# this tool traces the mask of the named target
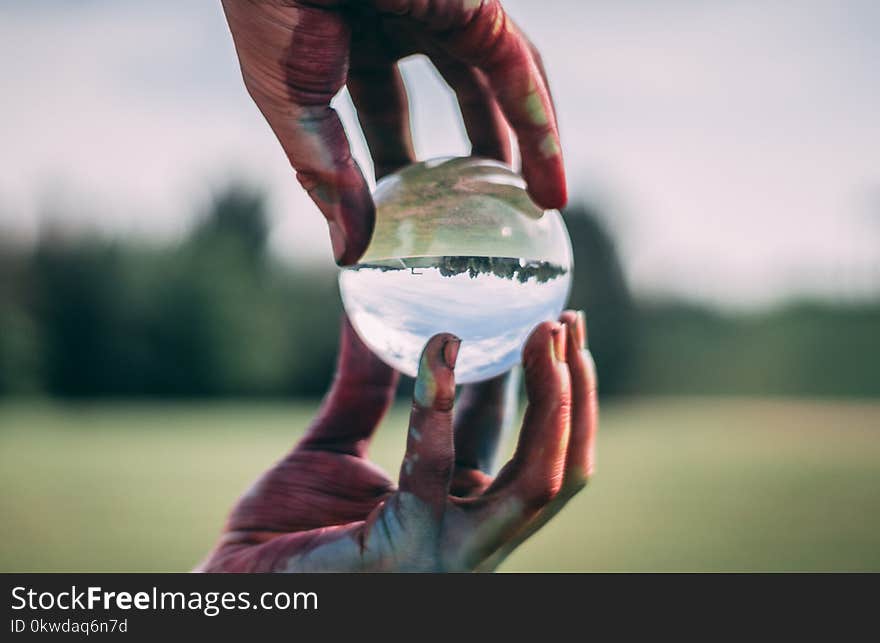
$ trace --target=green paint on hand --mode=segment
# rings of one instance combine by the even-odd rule
[[[542,155],[546,158],[550,158],[559,154],[560,154],[560,149],[558,141],[553,133],[548,133],[544,140],[541,142],[540,148]]]
[[[339,197],[338,190],[332,185],[325,183],[320,183],[312,190],[311,194],[322,202],[333,204],[339,202]]]
[[[526,97],[524,103],[530,118],[535,125],[543,126],[548,124],[549,120],[540,92],[534,88]]]
[[[427,357],[423,354],[420,361],[414,389],[414,398],[417,403],[424,407],[432,407],[436,394],[437,383],[428,363]]]

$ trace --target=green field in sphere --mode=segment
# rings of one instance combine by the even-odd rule
[[[570,244],[565,229],[556,220],[559,216],[556,211],[545,212],[531,201],[525,189],[524,180],[507,166],[497,161],[468,157],[430,161],[412,165],[380,181],[374,194],[377,211],[376,224],[371,243],[360,262],[367,263],[398,257],[445,256],[521,257],[565,266],[571,262]]]

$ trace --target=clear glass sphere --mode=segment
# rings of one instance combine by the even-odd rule
[[[542,211],[528,196],[523,179],[501,162],[470,157],[435,160],[412,165],[379,181],[375,191],[376,225],[371,243],[359,264],[341,270],[339,281],[344,309],[360,337],[381,359],[404,374],[415,376],[421,351],[431,335],[448,331],[462,339],[456,367],[456,382],[465,383],[484,380],[504,372],[519,362],[523,345],[534,326],[545,320],[555,320],[565,305],[570,288],[572,265],[570,240],[558,210]]]

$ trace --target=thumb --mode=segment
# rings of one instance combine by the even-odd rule
[[[430,505],[439,513],[445,504],[448,493],[454,460],[452,414],[455,392],[454,368],[461,341],[453,335],[445,333],[436,335],[429,340],[421,355],[415,389],[407,441],[407,448],[400,474],[399,491],[411,493]]]

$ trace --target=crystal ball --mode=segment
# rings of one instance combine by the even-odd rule
[[[543,211],[528,196],[523,179],[503,163],[472,157],[435,160],[414,164],[379,181],[374,192],[376,223],[371,243],[358,264],[342,269],[338,279],[345,311],[359,336],[383,361],[406,375],[415,376],[421,351],[431,335],[450,331],[462,340],[456,366],[456,382],[467,383],[487,379],[507,371],[520,361],[522,347],[533,328],[542,321],[557,319],[569,294],[572,270],[572,254],[569,237],[558,210]]]

